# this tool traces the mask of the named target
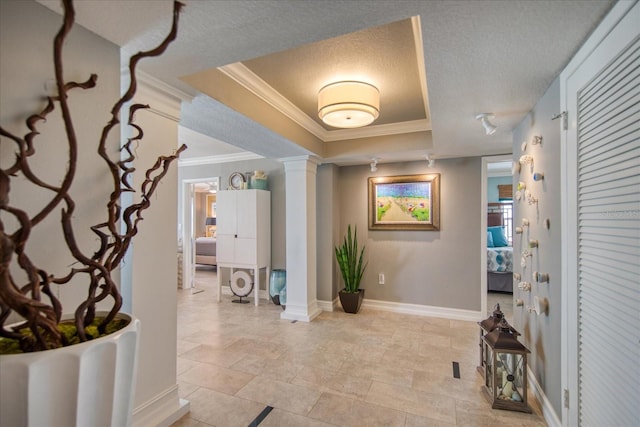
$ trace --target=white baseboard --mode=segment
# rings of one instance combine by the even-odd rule
[[[483,318],[481,311],[466,310],[442,307],[392,302],[368,299],[364,298],[362,307],[370,309],[423,316],[443,318],[456,320],[473,321],[477,321]]]
[[[545,394],[532,371],[528,368],[528,380],[530,385],[530,389],[541,406],[542,413],[546,423],[550,427],[562,427],[562,422],[556,413],[551,403]]]
[[[168,427],[190,411],[190,402],[186,400],[179,398],[177,384],[176,384],[138,407],[134,409],[132,425],[135,427]]]
[[[333,312],[338,305],[338,298],[337,298],[332,301],[328,301],[320,300],[317,301],[318,307],[323,311]]]

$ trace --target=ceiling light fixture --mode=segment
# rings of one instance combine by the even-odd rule
[[[379,92],[376,87],[368,83],[353,81],[342,81],[329,84],[321,88],[318,94],[318,115],[323,122],[330,126],[340,128],[353,128],[362,127],[370,124],[378,118],[379,114]]]
[[[376,172],[377,170],[377,164],[379,160],[379,158],[375,157],[371,159],[373,160],[372,161],[370,165],[371,169],[371,172]]]
[[[496,132],[497,128],[496,126],[489,122],[489,119],[495,117],[494,114],[490,113],[482,113],[475,116],[475,120],[480,120],[483,127],[484,127],[486,135],[492,135]]]
[[[430,154],[426,154],[425,157],[426,161],[428,162],[428,166],[429,168],[433,167],[435,163],[435,159],[431,158]]]

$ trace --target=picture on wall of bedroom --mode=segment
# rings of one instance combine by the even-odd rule
[[[424,174],[420,175],[412,175],[381,177],[368,177],[369,213],[369,230],[412,230],[437,231],[440,227],[440,174]]]

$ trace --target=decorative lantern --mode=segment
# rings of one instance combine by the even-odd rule
[[[500,304],[497,303],[491,316],[482,321],[476,323],[480,326],[479,347],[479,365],[477,368],[480,374],[484,376],[485,366],[485,356],[487,344],[483,342],[483,338],[486,334],[496,329],[502,320],[506,321],[503,313],[500,308]],[[509,325],[509,327],[514,335],[518,336],[521,334]]]
[[[492,409],[504,409],[532,413],[527,403],[527,354],[531,352],[517,340],[516,335],[512,333],[512,329],[503,317],[497,328],[485,335],[482,340],[486,343],[484,366],[484,389],[492,402]]]

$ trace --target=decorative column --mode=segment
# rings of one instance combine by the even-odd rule
[[[287,295],[286,310],[281,313],[281,319],[296,320],[309,322],[321,312],[317,302],[316,229],[316,187],[317,159],[308,156],[281,159],[285,166],[286,222],[286,259]]]
[[[188,412],[190,405],[188,401],[180,398],[178,392],[176,367],[177,313],[176,289],[177,215],[177,161],[171,166],[155,195],[151,209],[147,210],[136,240],[130,249],[121,276],[123,295],[127,309],[141,321],[136,390],[132,427],[154,425],[169,425]],[[134,182],[141,182],[144,178],[143,174],[147,167],[154,162],[159,154],[172,154],[177,148],[179,119],[181,102],[191,100],[188,95],[138,70],[138,90],[133,101],[150,105],[150,109],[137,111],[135,122],[144,129],[144,137],[137,149],[136,171],[133,178]]]

